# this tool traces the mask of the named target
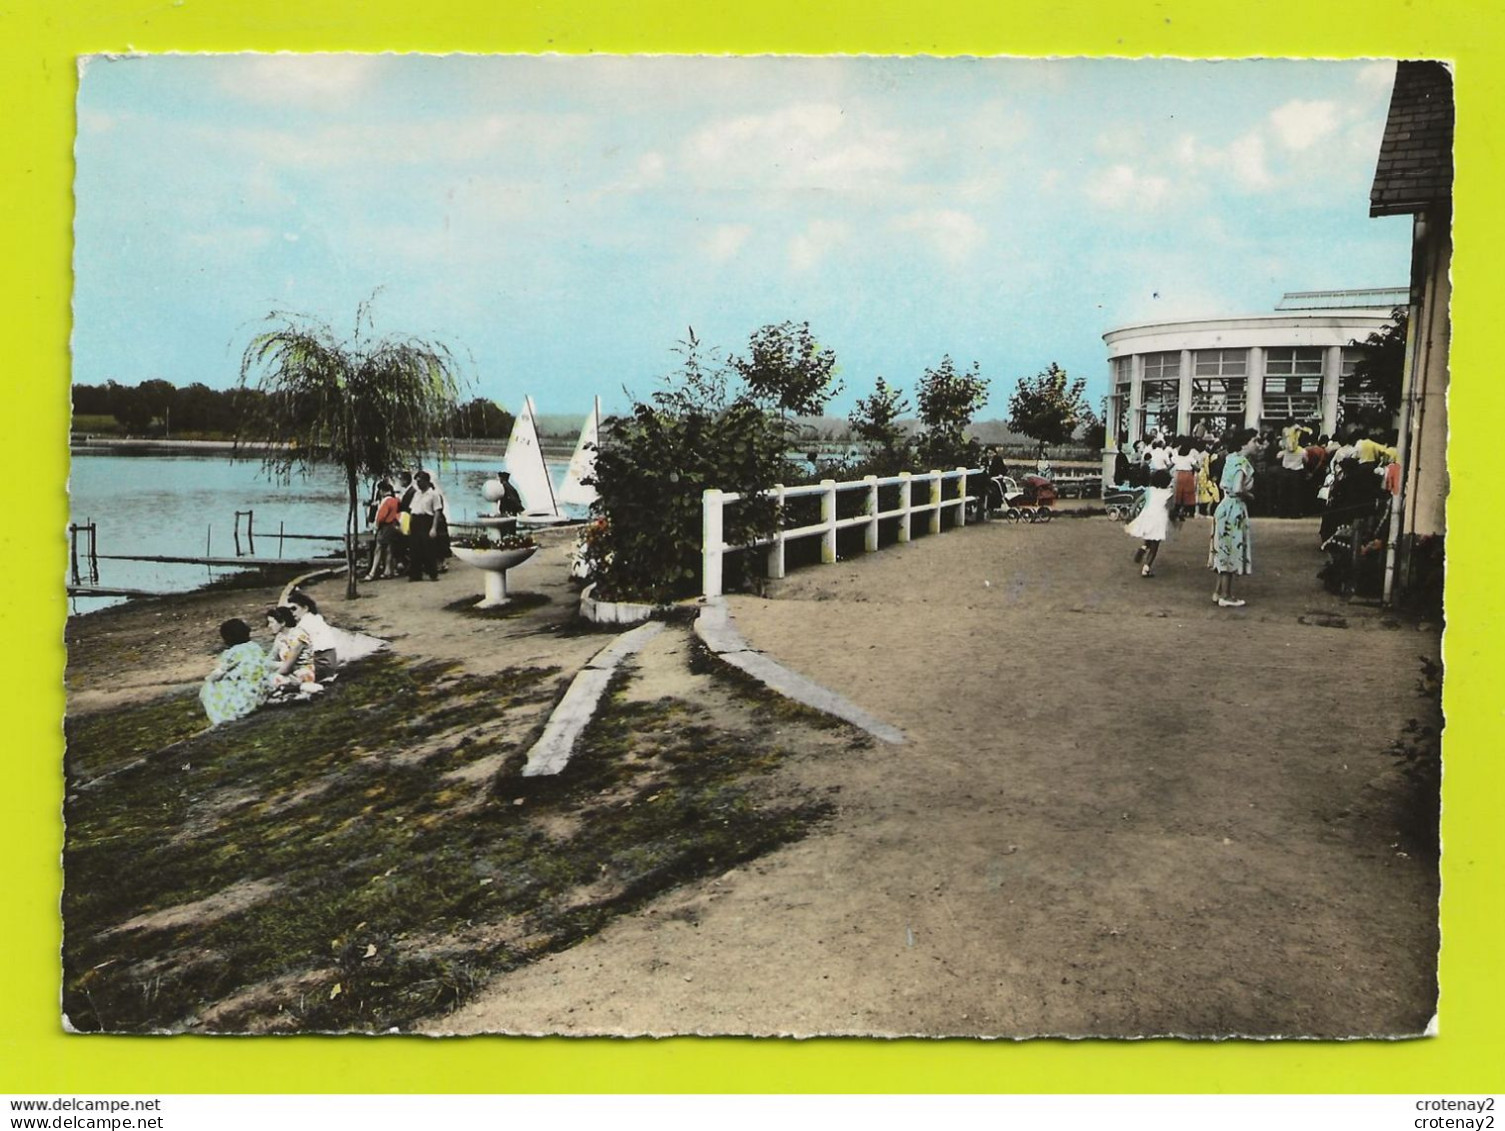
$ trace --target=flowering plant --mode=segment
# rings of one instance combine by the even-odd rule
[[[529,535],[511,534],[499,537],[483,530],[481,531],[468,531],[452,535],[450,541],[452,547],[470,550],[485,550],[500,549],[507,550],[531,548],[536,547],[538,543]]]

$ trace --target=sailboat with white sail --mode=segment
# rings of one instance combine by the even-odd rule
[[[600,398],[595,396],[592,408],[583,425],[563,482],[557,494],[558,503],[586,509],[597,500],[597,492],[593,484],[584,481],[594,479],[597,447],[599,443],[600,419]]]
[[[524,504],[524,512],[516,517],[520,526],[546,526],[565,522],[569,520],[560,510],[539,438],[536,421],[536,410],[531,396],[525,396],[522,410],[516,417],[504,458],[504,465]]]

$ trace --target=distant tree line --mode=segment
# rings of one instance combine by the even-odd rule
[[[111,380],[102,385],[73,385],[72,392],[74,418],[113,419],[116,431],[130,436],[164,438],[234,438],[245,421],[262,417],[266,393],[259,389],[242,387],[218,391],[198,382],[180,388],[165,380],[151,379],[131,387]],[[456,405],[445,422],[445,432],[451,439],[507,439],[515,417],[489,399],[477,397]],[[89,421],[79,421],[74,430],[89,431]]]

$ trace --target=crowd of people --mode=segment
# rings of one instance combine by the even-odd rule
[[[409,581],[437,580],[438,574],[447,570],[452,555],[446,496],[430,470],[400,473],[397,485],[386,479],[377,484],[376,497],[367,503],[368,522],[375,533],[370,570],[363,577],[367,581],[406,576]],[[499,516],[515,516],[523,511],[524,505],[506,470],[498,472],[496,511]]]
[[[265,625],[272,638],[266,649],[254,641],[251,627],[238,617],[221,623],[219,632],[225,648],[200,690],[200,700],[212,726],[244,717],[267,704],[303,700],[321,693],[344,666],[382,649],[386,642],[364,634],[345,631],[327,623],[313,598],[294,588],[283,603],[266,610]]]
[[[377,497],[368,504],[368,519],[375,533],[371,566],[364,579],[370,581],[406,575],[409,581],[437,580],[439,572],[446,570],[451,556],[446,498],[431,471],[401,472],[396,485],[387,479],[377,485]]]
[[[1234,595],[1234,578],[1252,572],[1251,516],[1306,517],[1320,513],[1319,541],[1328,558],[1318,577],[1334,592],[1363,592],[1379,580],[1387,510],[1400,485],[1395,433],[1351,423],[1333,438],[1289,419],[1278,430],[1231,429],[1220,437],[1152,435],[1118,453],[1114,474],[1119,485],[1142,489],[1126,531],[1142,543],[1133,556],[1144,577],[1151,577],[1160,545],[1178,525],[1197,513],[1213,517],[1208,564],[1219,576],[1212,599],[1222,607],[1241,607],[1245,602]]]

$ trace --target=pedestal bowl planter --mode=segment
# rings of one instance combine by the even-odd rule
[[[474,608],[492,608],[507,604],[506,572],[530,558],[538,550],[535,546],[513,549],[490,548],[484,549],[470,549],[452,546],[452,551],[457,559],[482,571],[484,579],[484,595]]]

